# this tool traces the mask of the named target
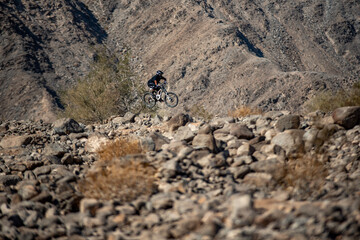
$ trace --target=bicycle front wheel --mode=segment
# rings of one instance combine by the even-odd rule
[[[165,101],[166,105],[172,108],[176,107],[178,104],[178,97],[175,93],[169,92],[165,95]]]
[[[143,97],[143,100],[145,104],[148,108],[151,108],[155,106],[156,102],[155,98],[154,98],[153,94],[148,92],[149,93],[145,93]]]

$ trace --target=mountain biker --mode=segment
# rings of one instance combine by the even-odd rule
[[[164,81],[165,84],[167,81],[165,77],[163,77],[163,72],[159,70],[158,70],[154,76],[149,80],[148,81],[148,86],[153,94],[160,89],[160,86],[157,85],[159,84],[161,80],[165,80]]]

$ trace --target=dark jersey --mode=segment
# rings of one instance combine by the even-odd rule
[[[166,77],[165,79],[164,77],[159,75],[156,75],[152,77],[148,82],[148,86],[151,88],[155,87],[158,83],[159,85],[160,80],[162,80],[166,81]]]
[[[160,81],[161,80],[163,79],[165,82],[166,80],[167,79],[162,76],[158,75],[154,75],[148,82],[155,83],[155,80],[157,85]]]

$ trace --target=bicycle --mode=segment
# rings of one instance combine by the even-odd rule
[[[175,93],[171,92],[168,92],[166,89],[166,84],[164,83],[159,85],[160,87],[160,89],[155,92],[152,93],[150,92],[145,93],[143,97],[143,100],[145,104],[148,108],[150,108],[154,107],[157,102],[160,101],[160,102],[164,101],[167,106],[173,108],[177,106],[178,104],[178,97]]]

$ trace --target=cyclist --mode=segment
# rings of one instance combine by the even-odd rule
[[[153,94],[155,94],[155,91],[157,91],[160,89],[160,85],[159,87],[158,85],[162,79],[163,81],[164,79],[164,83],[168,82],[167,81],[165,77],[163,77],[163,72],[159,70],[158,70],[154,76],[149,80],[148,81],[148,86]]]

